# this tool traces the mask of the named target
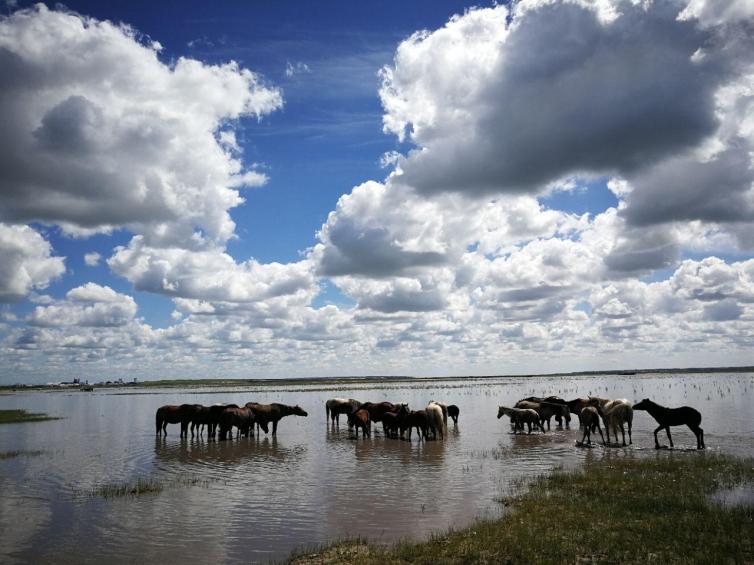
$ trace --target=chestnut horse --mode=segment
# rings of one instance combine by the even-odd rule
[[[282,418],[291,415],[303,416],[304,417],[308,416],[307,412],[298,406],[291,406],[278,403],[266,404],[262,404],[250,402],[245,405],[247,408],[251,409],[254,414],[257,425],[267,434],[268,432],[267,424],[272,422],[272,434],[276,436],[277,424]]]
[[[167,424],[180,424],[181,428],[180,437],[187,437],[189,426],[195,413],[201,408],[201,405],[185,404],[180,405],[166,405],[157,409],[155,418],[156,426],[156,435],[162,434],[167,435],[166,430]],[[193,436],[193,428],[192,430],[192,438]]]
[[[358,430],[361,428],[363,438],[370,437],[371,433],[371,424],[369,411],[365,409],[359,409],[347,415],[349,427],[353,428],[358,439]]]
[[[219,437],[221,441],[226,439],[228,432],[231,432],[231,440],[232,438],[232,428],[235,426],[238,430],[238,436],[242,436],[247,437],[253,433],[253,428],[255,420],[254,413],[248,408],[228,407],[223,410],[219,418],[219,424],[220,428]]]

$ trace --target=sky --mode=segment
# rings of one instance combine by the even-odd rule
[[[402,2],[79,2],[36,4],[6,0],[0,22],[0,383],[38,383],[73,379],[258,378],[376,375],[448,376],[754,364],[754,5],[748,0],[522,0],[512,3]]]

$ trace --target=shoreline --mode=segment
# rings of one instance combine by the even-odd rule
[[[661,374],[694,374],[745,373],[754,372],[754,366],[737,366],[735,367],[701,367],[646,369],[618,369],[614,370],[498,375],[463,375],[430,377],[396,376],[386,376],[306,377],[297,378],[237,379],[178,379],[146,380],[135,383],[85,384],[64,383],[60,384],[28,384],[0,385],[0,393],[38,391],[79,391],[90,392],[98,390],[137,390],[163,388],[190,388],[252,387],[327,386],[380,385],[430,383],[469,380],[520,379],[537,378],[607,376],[627,376]]]

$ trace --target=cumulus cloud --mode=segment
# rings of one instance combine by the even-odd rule
[[[0,20],[0,78],[0,119],[4,125],[0,153],[0,219],[15,222],[39,221],[62,226],[73,234],[87,234],[125,226],[157,244],[175,244],[196,247],[224,242],[233,234],[234,224],[227,211],[243,201],[236,187],[260,185],[267,179],[258,172],[245,171],[242,164],[216,136],[216,132],[242,116],[261,117],[282,106],[281,92],[266,85],[260,76],[232,62],[221,65],[209,65],[183,57],[168,65],[159,59],[157,44],[141,41],[136,31],[128,27],[38,5]]]
[[[84,259],[85,265],[92,267],[98,265],[102,257],[99,253],[95,252],[91,252],[84,255]]]
[[[180,248],[153,248],[148,246],[144,238],[136,235],[127,246],[117,247],[108,264],[114,272],[132,282],[137,290],[160,293],[183,298],[236,303],[259,301],[278,296],[301,294],[310,297],[317,288],[308,262],[285,264],[275,263],[263,264],[253,260],[238,264],[232,257],[220,249],[193,251]]]
[[[14,226],[0,223],[0,302],[12,302],[20,300],[34,289],[44,289],[51,281],[65,272],[64,258],[53,256],[51,245],[38,232],[27,226]]]
[[[29,317],[28,322],[31,326],[48,327],[72,326],[93,327],[124,326],[133,320],[138,308],[132,297],[118,293],[106,286],[101,286],[94,283],[88,283],[70,290],[66,295],[65,300],[42,306],[37,306]]]

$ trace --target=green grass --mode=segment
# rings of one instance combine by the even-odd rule
[[[25,456],[27,457],[32,456],[37,456],[41,455],[45,452],[41,450],[14,450],[10,451],[0,452],[0,460],[15,458]]]
[[[179,476],[179,477],[168,479],[160,479],[152,477],[139,477],[122,482],[116,483],[110,483],[99,485],[84,493],[88,497],[101,497],[107,499],[112,498],[131,497],[154,494],[158,494],[167,488],[186,486],[197,486],[208,487],[212,481],[200,477],[188,476]]]
[[[30,413],[25,410],[18,409],[16,410],[0,410],[0,424],[18,423],[27,422],[36,422],[52,420],[56,420],[60,418],[49,416],[43,413]]]
[[[534,480],[527,493],[506,500],[508,511],[501,519],[479,521],[469,528],[434,536],[428,542],[399,544],[388,548],[373,545],[361,540],[349,541],[292,556],[288,563],[338,564],[356,562],[367,564],[412,563],[663,563],[754,563],[754,508],[750,506],[727,507],[709,502],[709,495],[718,490],[754,480],[754,461],[706,453],[662,454],[652,458],[607,460],[587,463],[582,470],[568,472],[560,471]]]

